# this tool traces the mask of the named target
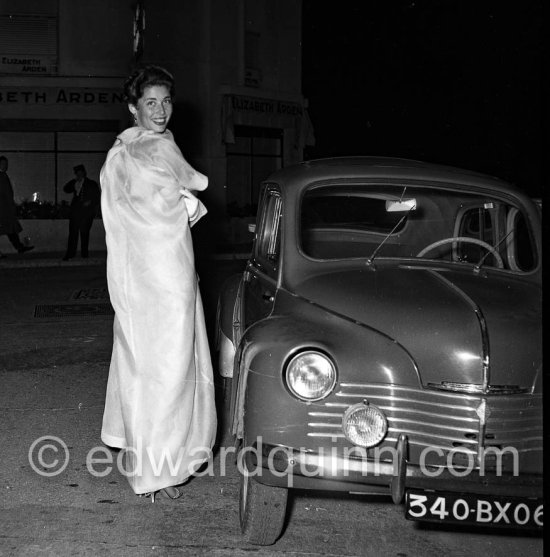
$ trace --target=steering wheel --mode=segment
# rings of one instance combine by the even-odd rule
[[[472,243],[481,246],[490,252],[495,258],[498,268],[503,268],[504,266],[503,260],[501,256],[495,248],[486,242],[472,237],[451,237],[440,240],[428,245],[419,252],[416,257],[422,257],[431,250],[435,248],[449,243],[460,242]]]

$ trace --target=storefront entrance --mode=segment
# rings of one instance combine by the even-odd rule
[[[227,166],[227,175],[226,179],[227,189],[227,211],[229,216],[252,216],[256,214],[260,182],[273,172],[283,167],[283,129],[278,129],[236,125],[234,129],[235,142],[226,144]]]

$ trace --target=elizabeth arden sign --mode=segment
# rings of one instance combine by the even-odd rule
[[[2,55],[0,58],[0,72],[8,74],[44,75],[49,75],[57,73],[56,59],[49,57],[23,56],[9,55]]]
[[[0,87],[0,105],[99,105],[119,104],[124,102],[121,91],[110,89],[80,88],[68,87],[67,88],[57,87],[50,88],[46,87],[40,88],[30,87]]]

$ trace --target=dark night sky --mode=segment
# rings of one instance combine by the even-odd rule
[[[336,3],[303,0],[303,91],[310,104],[309,112],[315,128],[317,144],[306,151],[306,158],[351,154],[398,156],[454,165],[491,174],[512,181],[532,195],[541,197],[543,178],[543,96],[542,1],[428,0],[408,1],[340,0]]]

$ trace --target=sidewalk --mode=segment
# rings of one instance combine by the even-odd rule
[[[23,254],[15,253],[4,253],[4,257],[0,259],[0,269],[26,268],[41,267],[61,267],[90,266],[104,265],[106,261],[106,252],[92,252],[89,258],[84,259],[78,256],[68,261],[62,261],[65,252],[51,252],[31,251]]]
[[[89,258],[84,259],[78,255],[74,258],[68,261],[63,261],[64,252],[31,251],[23,254],[15,253],[3,253],[4,257],[0,259],[0,269],[28,268],[41,267],[73,267],[105,265],[107,255],[106,251],[91,251]],[[250,254],[250,245],[227,245],[219,248],[210,256],[214,260],[244,260],[248,258]]]

